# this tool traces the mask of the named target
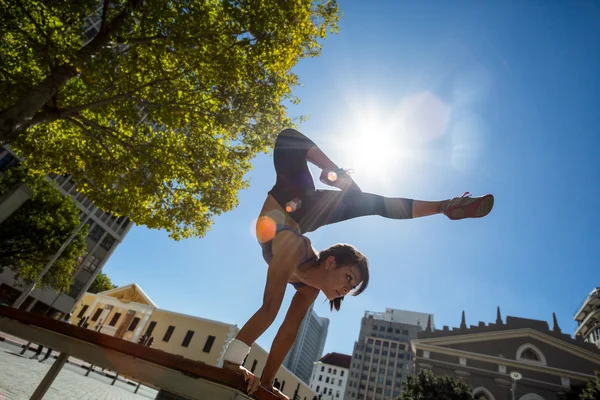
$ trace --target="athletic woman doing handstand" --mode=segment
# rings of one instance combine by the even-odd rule
[[[330,302],[331,309],[339,309],[346,294],[358,295],[366,289],[369,279],[368,259],[352,246],[347,244],[336,244],[320,252],[315,251],[305,234],[326,225],[363,216],[375,215],[395,219],[407,219],[443,213],[451,219],[476,218],[486,216],[493,207],[494,199],[491,194],[480,197],[461,197],[435,202],[398,198],[390,198],[362,192],[346,172],[330,160],[310,139],[293,129],[286,129],[279,134],[274,147],[274,163],[277,176],[275,185],[269,193],[258,218],[256,232],[268,270],[262,306],[246,323],[235,338],[229,344],[224,356],[224,368],[242,372],[248,384],[248,394],[254,393],[260,385],[274,392],[282,399],[289,399],[273,386],[275,375],[294,342],[302,320],[321,290]],[[296,291],[284,320],[275,337],[260,379],[241,365],[251,346],[273,322],[279,310],[288,284],[292,285]],[[311,162],[322,170],[320,181],[342,190],[316,190],[307,162]]]

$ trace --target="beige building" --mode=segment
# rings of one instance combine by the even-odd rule
[[[136,283],[96,294],[86,293],[73,311],[72,323],[129,341],[138,342],[143,335],[154,338],[152,348],[179,355],[191,360],[200,361],[215,366],[222,366],[222,358],[227,344],[239,331],[237,326],[216,321],[160,309]],[[276,377],[276,383],[285,394],[292,398],[303,400],[311,400],[315,395],[314,391],[282,365]],[[268,353],[255,343],[243,365],[254,373],[260,376],[265,365]]]

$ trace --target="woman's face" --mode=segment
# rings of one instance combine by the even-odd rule
[[[321,289],[329,301],[330,300],[347,295],[350,291],[358,286],[362,280],[360,270],[355,266],[337,266],[334,257],[330,256],[325,261],[326,277],[321,288]]]

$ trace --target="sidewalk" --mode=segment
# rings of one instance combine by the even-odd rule
[[[113,386],[97,379],[86,377],[74,367],[65,368],[60,373],[44,397],[44,400],[145,400],[149,398],[128,391],[121,387]],[[3,367],[0,376],[0,400],[28,400],[51,366],[51,362],[43,364],[19,355],[10,350],[0,349],[0,363]],[[121,382],[120,386],[125,385]]]
[[[28,342],[0,331],[0,342],[9,343],[21,347],[21,350]],[[76,365],[86,370],[90,368],[90,363],[84,361],[73,357],[71,357],[66,361],[71,364]],[[115,373],[114,371],[104,370],[100,367],[95,366],[91,371],[105,376],[114,380]],[[138,382],[119,376],[118,376],[117,380],[133,386],[137,386]],[[28,350],[34,352],[37,350],[37,343],[31,343]],[[58,356],[57,352],[53,351],[50,358],[56,359]],[[46,349],[45,347],[40,357],[42,357],[45,353]],[[0,396],[0,400],[3,400]]]

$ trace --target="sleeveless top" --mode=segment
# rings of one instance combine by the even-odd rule
[[[263,257],[268,264],[273,257],[272,246],[272,240],[264,243],[260,243],[263,250]],[[317,259],[317,256],[308,257],[309,251],[309,247],[305,240],[304,240],[305,248],[305,254],[300,263],[295,267],[297,268],[301,265],[309,261]],[[290,231],[295,235],[302,238],[304,237],[293,229],[293,228],[286,226],[277,229],[276,234],[285,231]],[[287,282],[296,288],[307,286],[304,282]]]

